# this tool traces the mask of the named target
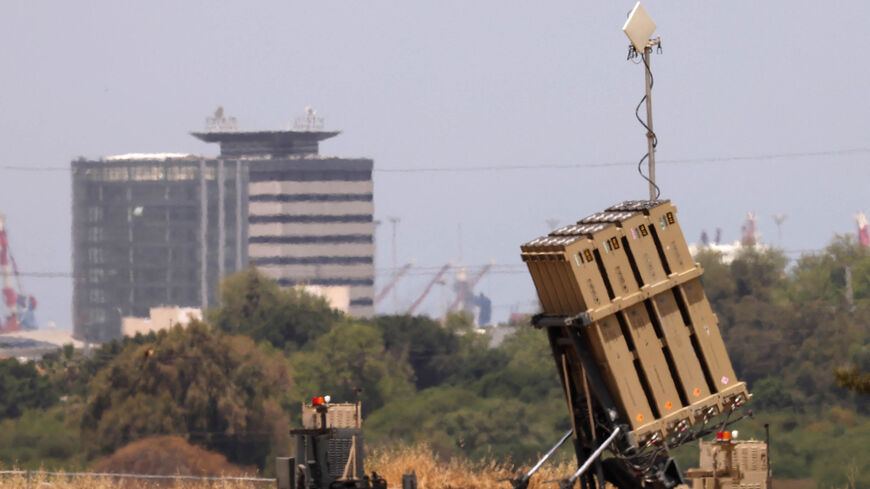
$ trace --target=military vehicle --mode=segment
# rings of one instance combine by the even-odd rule
[[[716,431],[722,431],[736,420],[730,416],[750,399],[745,383],[737,380],[700,278],[703,270],[691,257],[678,220],[676,207],[666,200],[625,201],[520,246],[543,310],[531,323],[547,335],[566,399],[572,428],[529,472],[513,480],[515,489],[525,489],[533,475],[561,444],[571,438],[579,465],[577,472],[557,482],[563,487],[573,487],[579,479],[581,489],[603,488],[606,481],[621,489],[647,488],[670,489],[686,483],[669,450]]]

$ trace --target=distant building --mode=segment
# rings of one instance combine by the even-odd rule
[[[305,285],[295,286],[310,295],[322,298],[328,303],[331,308],[347,313],[350,313],[350,287],[346,286],[329,286]]]
[[[122,336],[134,336],[137,334],[145,334],[170,328],[176,325],[186,326],[192,319],[203,320],[202,310],[198,308],[186,308],[174,306],[172,307],[155,307],[150,309],[148,317],[123,317],[121,330]]]
[[[243,267],[247,262],[247,167],[242,163],[178,154],[129,154],[97,160],[78,159],[72,163],[73,208],[72,225],[74,290],[73,301],[74,337],[98,344],[120,337],[122,316],[147,316],[151,307],[166,305],[207,307],[216,303],[219,278]]]
[[[319,156],[319,142],[339,133],[309,126],[285,131],[237,131],[220,112],[209,120],[211,131],[193,133],[200,141],[220,143],[219,157],[205,157],[183,154],[134,154],[73,162],[73,219],[74,337],[98,344],[121,336],[121,317],[129,316],[146,317],[153,306],[206,307],[217,305],[219,280],[251,263],[284,286],[313,286],[354,316],[365,317],[374,315],[374,241],[372,160]]]
[[[249,164],[248,255],[251,262],[267,275],[275,279],[283,286],[347,287],[349,291],[349,314],[360,317],[373,316],[374,278],[373,161],[369,159],[349,159],[319,155],[318,142],[336,136],[338,132],[314,130],[289,131],[234,132],[218,131],[192,134],[202,140],[220,143],[220,158],[239,158]]]
[[[73,338],[71,330],[42,329],[40,330],[24,330],[16,332],[0,334],[0,358],[16,358],[22,361],[37,361],[46,355],[55,352],[66,345],[71,345],[76,349],[82,349],[86,347],[84,343]]]

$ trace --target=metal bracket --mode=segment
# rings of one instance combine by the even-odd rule
[[[580,326],[584,327],[591,324],[591,318],[588,312],[585,311],[573,316],[547,316],[542,313],[534,315],[531,320],[532,325],[538,328],[551,327]]]

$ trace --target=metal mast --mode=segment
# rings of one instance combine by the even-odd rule
[[[649,184],[650,200],[655,200],[657,197],[657,191],[655,183],[655,134],[653,128],[651,94],[652,84],[650,63],[651,57],[652,43],[658,44],[660,40],[656,39],[645,47],[643,53],[643,59],[645,66],[646,114],[647,112],[647,131],[648,153],[648,170]]]
[[[651,94],[653,82],[650,66],[652,47],[661,45],[660,38],[650,39],[656,28],[655,24],[640,2],[636,3],[622,29],[628,37],[631,43],[629,50],[629,60],[640,53],[645,69],[645,95],[638,107],[645,101],[646,107],[646,119],[645,123],[635,111],[638,119],[647,131],[646,135],[648,150],[646,157],[648,162],[648,173],[645,177],[649,183],[650,200],[656,200],[660,191],[655,183],[655,158],[656,136],[653,129]]]

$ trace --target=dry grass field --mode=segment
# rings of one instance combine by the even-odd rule
[[[520,470],[509,463],[495,462],[474,463],[459,459],[443,461],[427,446],[420,446],[412,448],[376,451],[367,458],[366,471],[375,471],[386,479],[390,488],[401,488],[402,474],[416,471],[419,489],[509,489],[509,482],[498,480],[515,476]],[[114,489],[120,487],[131,488],[214,489],[261,489],[274,487],[272,483],[237,481],[210,481],[194,480],[154,481],[118,480],[113,478],[52,476],[34,472],[28,478],[24,475],[0,475],[0,489]],[[542,482],[572,473],[571,463],[561,466],[546,465],[533,479],[529,489],[552,489],[555,485]]]
[[[367,458],[366,467],[368,472],[375,471],[386,479],[390,488],[401,488],[402,475],[413,470],[417,475],[419,489],[509,489],[509,482],[502,480],[516,475],[525,468],[518,468],[509,463],[495,461],[475,463],[460,459],[443,461],[429,448],[424,445],[411,448],[376,451]],[[228,480],[213,481],[184,479],[169,481],[156,481],[120,480],[103,477],[81,477],[51,476],[35,472],[28,477],[24,475],[0,475],[0,489],[115,489],[121,487],[127,489],[260,489],[273,488],[275,483]],[[571,474],[576,467],[574,463],[567,462],[559,464],[547,464],[531,480],[530,489],[553,489],[557,485],[546,482]],[[803,488],[810,489],[818,486],[812,480],[774,480],[774,487]]]
[[[414,448],[377,451],[366,461],[366,470],[373,470],[386,479],[390,487],[401,487],[402,474],[415,470],[417,476],[419,489],[508,489],[511,484],[500,479],[516,477],[523,468],[517,468],[509,463],[494,461],[479,463],[472,463],[462,459],[454,459],[442,462],[427,446],[418,446]],[[528,489],[554,489],[554,484],[544,484],[545,481],[570,475],[576,468],[576,464],[565,463],[560,465],[546,464],[532,479]]]

